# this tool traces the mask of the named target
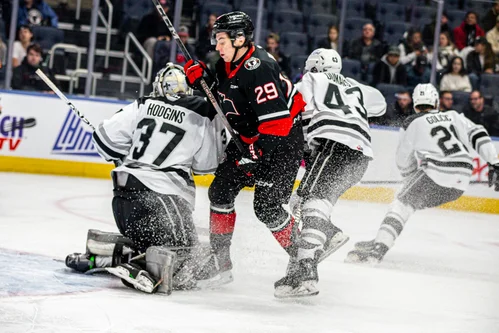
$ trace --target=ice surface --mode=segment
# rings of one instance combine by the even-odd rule
[[[84,252],[87,228],[115,231],[111,209],[112,187],[110,181],[87,179],[0,173],[2,188],[0,208],[0,332],[176,332],[308,332],[312,333],[327,332],[355,333],[390,332],[467,332],[493,333],[499,331],[499,217],[494,215],[463,213],[436,209],[419,212],[409,221],[400,239],[381,265],[375,268],[357,266],[343,263],[343,259],[356,241],[372,239],[387,209],[387,205],[342,201],[335,207],[334,220],[351,238],[350,242],[320,265],[320,294],[312,298],[290,301],[276,300],[273,296],[273,282],[283,276],[287,261],[286,256],[264,226],[255,219],[251,204],[252,192],[242,192],[236,203],[238,217],[233,243],[235,282],[217,290],[174,292],[171,296],[145,295],[126,288],[118,281],[105,276],[89,277],[69,273],[61,261],[69,252]],[[205,240],[209,207],[206,188],[199,188],[195,218]]]

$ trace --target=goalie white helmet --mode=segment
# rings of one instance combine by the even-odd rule
[[[413,99],[414,111],[419,112],[417,107],[423,105],[427,105],[431,106],[435,109],[438,109],[439,105],[439,95],[436,89],[432,84],[428,83],[429,84],[419,84],[414,88],[413,95]]]
[[[342,60],[339,54],[333,49],[328,49],[320,48],[315,50],[310,54],[305,63],[305,68],[304,73],[311,72],[317,72],[321,73],[323,72],[336,73],[340,73],[342,68]]]
[[[189,88],[187,84],[184,71],[182,67],[172,63],[168,62],[165,67],[158,71],[158,72],[153,83],[153,88],[152,95],[156,97],[164,97],[168,94],[172,95],[181,93],[191,95],[193,90]]]

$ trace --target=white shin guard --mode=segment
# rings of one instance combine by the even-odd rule
[[[146,269],[149,274],[160,283],[157,292],[162,293],[169,295],[171,294],[173,286],[173,276],[174,268],[176,260],[176,253],[163,246],[151,246],[146,251]]]

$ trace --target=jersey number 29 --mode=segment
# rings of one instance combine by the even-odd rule
[[[160,129],[160,133],[165,133],[170,132],[175,133],[173,137],[164,148],[159,155],[153,162],[153,165],[160,166],[180,142],[185,134],[185,130],[182,129],[168,123],[163,122]],[[140,159],[144,154],[150,142],[151,137],[156,127],[156,121],[153,119],[143,118],[138,124],[137,129],[141,131],[143,127],[147,127],[144,133],[143,131],[140,136],[140,141],[142,142],[142,146],[134,149],[132,157],[136,160]]]

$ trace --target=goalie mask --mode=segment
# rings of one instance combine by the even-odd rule
[[[414,89],[412,99],[413,99],[414,107],[415,112],[420,112],[416,107],[424,105],[430,106],[434,109],[439,109],[439,95],[436,89],[433,85],[428,83],[429,84],[418,84]]]
[[[165,67],[158,71],[158,72],[153,83],[153,88],[152,95],[155,97],[166,97],[167,94],[172,95],[180,94],[184,94],[191,95],[193,91],[187,85],[184,71],[182,67],[173,63],[169,62]]]
[[[306,60],[305,65],[304,73],[310,72],[315,73],[329,72],[330,73],[340,73],[342,68],[342,61],[340,56],[334,49],[328,49],[320,48],[313,51]]]

